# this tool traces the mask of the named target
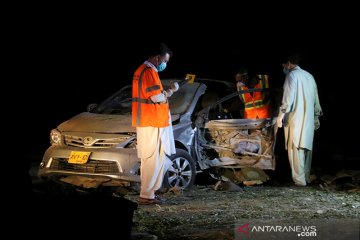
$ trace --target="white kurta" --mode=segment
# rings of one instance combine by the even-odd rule
[[[168,155],[171,155],[176,153],[175,147],[174,140],[172,125],[164,128],[150,127],[137,127],[137,152],[139,158],[147,158],[153,155],[158,141],[162,142],[164,152]]]
[[[315,116],[319,116],[322,115],[322,110],[319,101],[316,82],[311,74],[297,66],[291,72],[287,74],[284,85],[284,92],[282,101],[281,110],[286,113],[285,118],[285,126],[284,130],[285,132],[286,148],[288,141],[293,141],[293,142],[297,148],[304,148],[312,151],[312,149],[314,134],[314,122]]]
[[[174,141],[173,131],[171,123],[171,115],[170,117],[170,126],[164,128],[150,127],[137,127],[137,148],[138,156],[141,160],[141,169],[140,167],[141,175],[141,188],[140,197],[149,199],[153,199],[155,196],[155,191],[161,188],[163,180],[164,175],[172,163],[166,155],[171,155],[176,153]]]
[[[310,182],[310,173],[312,157],[313,139],[314,138],[315,116],[319,116],[322,115],[322,110],[319,101],[316,82],[311,74],[297,66],[287,74],[284,85],[284,92],[282,102],[280,109],[282,112],[286,113],[284,130],[285,136],[285,147],[288,151],[288,154],[293,180],[298,185],[306,186],[306,182]]]

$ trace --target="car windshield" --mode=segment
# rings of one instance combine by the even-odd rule
[[[97,106],[92,112],[102,114],[111,114],[118,115],[131,114],[132,108],[132,86],[128,85],[117,92]],[[195,83],[191,84],[186,84],[183,86],[169,98],[169,102],[172,115],[182,114],[186,112],[193,99],[197,89],[199,87],[199,83]],[[165,89],[169,88],[171,81],[165,80],[164,79],[163,84]]]
[[[92,112],[94,113],[105,114],[112,114],[116,115],[131,114],[132,93],[131,89],[132,89],[131,85],[128,85],[117,92],[97,106]]]

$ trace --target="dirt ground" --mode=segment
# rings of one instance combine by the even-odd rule
[[[332,219],[355,220],[360,219],[360,192],[358,186],[347,187],[343,184],[327,184],[323,182],[304,187],[296,187],[289,183],[283,184],[272,184],[243,187],[235,189],[224,183],[215,192],[214,185],[196,185],[188,190],[172,189],[161,196],[167,199],[166,204],[151,206],[138,206],[134,213],[132,235],[132,239],[234,239],[234,232],[241,219],[263,220],[267,221],[284,220],[296,223],[305,222],[309,219],[314,220],[327,221]],[[126,196],[129,200],[137,201],[138,195],[134,193]]]
[[[263,221],[271,223],[278,221],[283,221],[296,224],[305,223],[310,220],[326,223],[333,220],[349,221],[360,221],[360,170],[334,172],[330,174],[317,174],[317,178],[312,184],[305,187],[296,187],[288,178],[282,179],[278,178],[259,185],[249,186],[237,185],[226,182],[217,185],[217,179],[198,181],[192,188],[183,190],[179,189],[168,189],[160,195],[167,200],[163,205],[145,206],[139,205],[133,213],[133,224],[131,228],[131,239],[135,240],[140,239],[234,239],[236,229],[246,220],[250,222],[257,221]],[[60,196],[59,185],[49,182],[39,182],[34,176],[33,183],[33,191],[42,198],[35,198],[39,204],[49,202],[49,204]],[[129,191],[125,196],[114,195],[110,197],[118,199],[123,197],[137,203],[139,193],[135,191]],[[113,203],[109,201],[108,210],[112,208],[111,204],[116,205],[117,201]],[[90,203],[94,201],[89,201],[89,207],[94,210]],[[91,194],[87,201],[92,199]]]

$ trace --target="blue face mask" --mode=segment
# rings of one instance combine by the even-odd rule
[[[166,68],[167,64],[166,62],[163,62],[158,66],[157,67],[158,72],[160,72],[164,70]]]
[[[284,67],[283,70],[284,74],[287,75],[290,71]]]

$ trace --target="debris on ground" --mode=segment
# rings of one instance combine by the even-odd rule
[[[328,174],[324,175],[319,179],[323,182],[319,184],[322,189],[330,189],[334,190],[343,191],[342,190],[350,192],[360,192],[360,171],[358,170],[343,170],[338,172],[334,175],[330,175]]]
[[[243,191],[243,189],[237,185],[230,181],[218,181],[214,186],[214,190],[217,191]]]
[[[330,219],[351,220],[360,220],[360,192],[340,191],[330,188],[322,189],[317,183],[304,187],[297,187],[286,184],[281,186],[271,186],[257,185],[240,187],[231,182],[218,181],[213,185],[196,185],[189,189],[184,189],[181,195],[169,192],[165,195],[168,200],[160,208],[156,206],[150,207],[139,207],[134,214],[134,232],[144,232],[161,239],[234,239],[234,226],[243,219],[251,219],[267,221],[271,222],[275,220],[290,220],[294,223],[308,219],[318,219],[325,222]],[[242,191],[229,191],[226,187],[238,186]],[[135,194],[127,196],[131,199],[136,199],[139,195]]]

